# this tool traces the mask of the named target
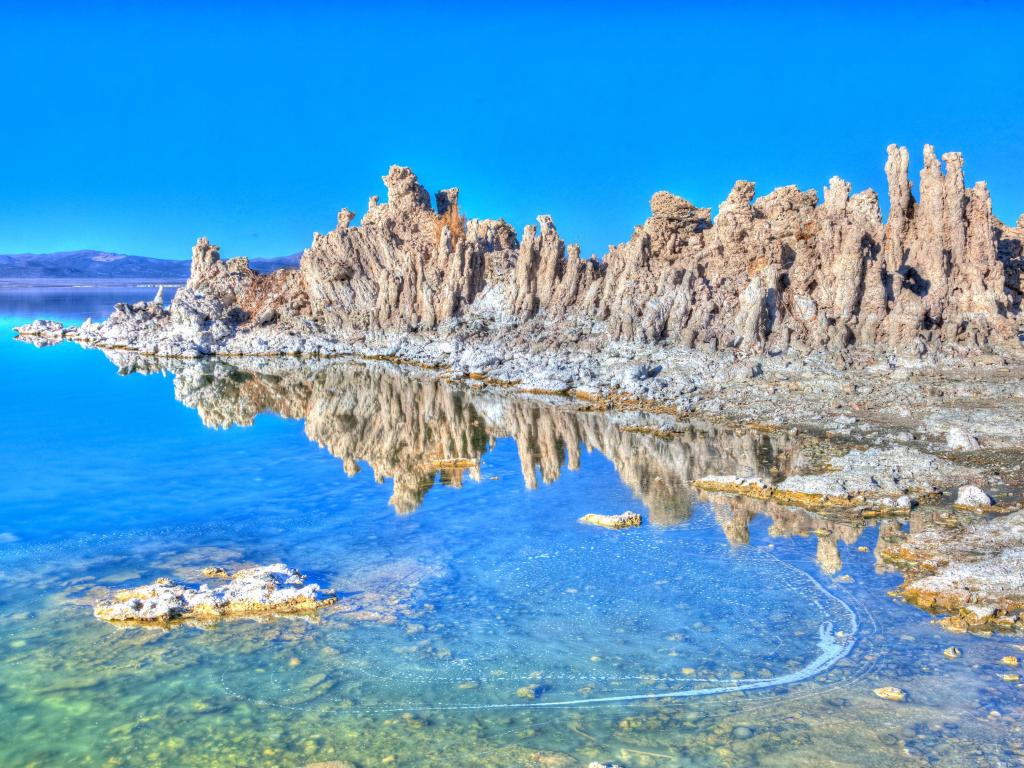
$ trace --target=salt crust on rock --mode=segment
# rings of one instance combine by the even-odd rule
[[[987,492],[975,485],[967,485],[959,487],[957,497],[955,503],[956,506],[968,508],[972,508],[992,506],[994,502]]]
[[[322,590],[318,584],[307,584],[303,575],[281,563],[238,570],[226,584],[214,586],[203,584],[191,587],[163,579],[148,585],[118,592],[111,599],[100,601],[94,608],[95,617],[109,621],[166,622],[181,619],[208,619],[225,616],[240,616],[273,613],[281,614],[311,611],[336,602],[333,593]]]

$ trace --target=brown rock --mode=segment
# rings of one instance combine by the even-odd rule
[[[606,340],[745,351],[827,350],[845,362],[847,349],[917,355],[940,348],[957,356],[984,350],[1018,351],[1023,230],[1002,225],[993,216],[985,183],[966,188],[962,155],[948,152],[941,159],[926,145],[918,202],[910,190],[908,150],[892,145],[885,165],[891,208],[884,224],[874,190],[852,194],[851,184],[833,176],[823,194],[788,186],[756,199],[753,182],[738,180],[713,221],[710,212],[664,190],[650,198],[651,215],[624,243],[611,247],[603,259],[581,259],[579,247],[564,242],[549,215],[525,228],[522,239],[502,220],[466,220],[459,210],[457,187],[436,193],[437,209],[411,169],[393,165],[384,178],[388,202],[372,199],[359,227],[350,225],[354,214],[342,208],[335,229],[315,236],[298,269],[257,275],[244,258],[221,261],[219,249],[201,237],[193,250],[192,277],[166,312],[139,309],[131,321],[190,331],[201,354],[216,353],[230,337],[270,324],[284,336],[341,339],[364,333],[411,332],[444,337],[487,332],[511,347],[561,344],[587,334]],[[120,335],[116,345],[147,344]]]

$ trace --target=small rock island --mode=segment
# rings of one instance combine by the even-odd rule
[[[321,589],[318,584],[307,584],[304,575],[281,563],[239,570],[230,577],[220,569],[209,569],[205,572],[215,577],[228,579],[226,583],[215,585],[204,583],[194,587],[176,583],[168,579],[161,579],[151,584],[118,592],[112,597],[97,603],[93,611],[97,618],[114,622],[143,622],[164,623],[184,619],[206,620],[224,617],[235,617],[272,614],[307,613],[336,602],[335,594]]]

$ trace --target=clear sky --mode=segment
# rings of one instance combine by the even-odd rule
[[[782,184],[821,188],[834,173],[884,193],[885,146],[893,141],[911,147],[915,182],[923,143],[965,152],[967,181],[988,180],[997,216],[1013,222],[1024,208],[1024,3],[790,3],[784,11],[763,3],[652,4],[640,2],[495,5],[448,3],[231,3],[43,3],[0,6],[0,253],[91,248],[184,259],[198,235],[207,235],[227,255],[280,256],[308,246],[313,231],[332,229],[339,207],[364,212],[368,195],[384,192],[379,178],[393,162],[411,166],[431,191],[457,184],[468,216],[504,217],[519,230],[539,213],[551,213],[563,237],[581,242],[585,255],[622,240],[645,218],[650,194],[666,188],[700,205],[716,207],[738,177],[755,180],[760,194]]]

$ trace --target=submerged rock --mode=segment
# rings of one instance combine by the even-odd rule
[[[414,617],[429,609],[422,602],[424,585],[445,577],[447,573],[446,569],[438,563],[421,561],[411,558],[388,559],[381,564],[362,563],[348,576],[339,576],[335,585],[341,598],[334,609],[348,620],[390,624],[404,618]]]
[[[593,525],[616,530],[640,526],[642,523],[642,516],[633,512],[628,511],[623,513],[615,515],[598,514],[592,513],[580,517],[578,521],[585,524]]]
[[[209,619],[227,616],[241,616],[274,613],[278,614],[308,612],[336,602],[333,592],[322,590],[318,584],[307,584],[304,576],[282,563],[238,570],[226,584],[212,587],[204,583],[195,587],[179,584],[167,579],[160,579],[151,584],[118,592],[112,598],[98,602],[94,609],[94,616],[109,621],[166,622],[181,619]]]
[[[538,699],[543,691],[543,686],[539,684],[528,684],[517,689],[516,694],[519,698],[522,698],[532,700]]]
[[[905,691],[897,687],[891,686],[885,686],[874,689],[874,694],[880,698],[891,701],[897,702],[901,702],[905,701],[907,695]]]

